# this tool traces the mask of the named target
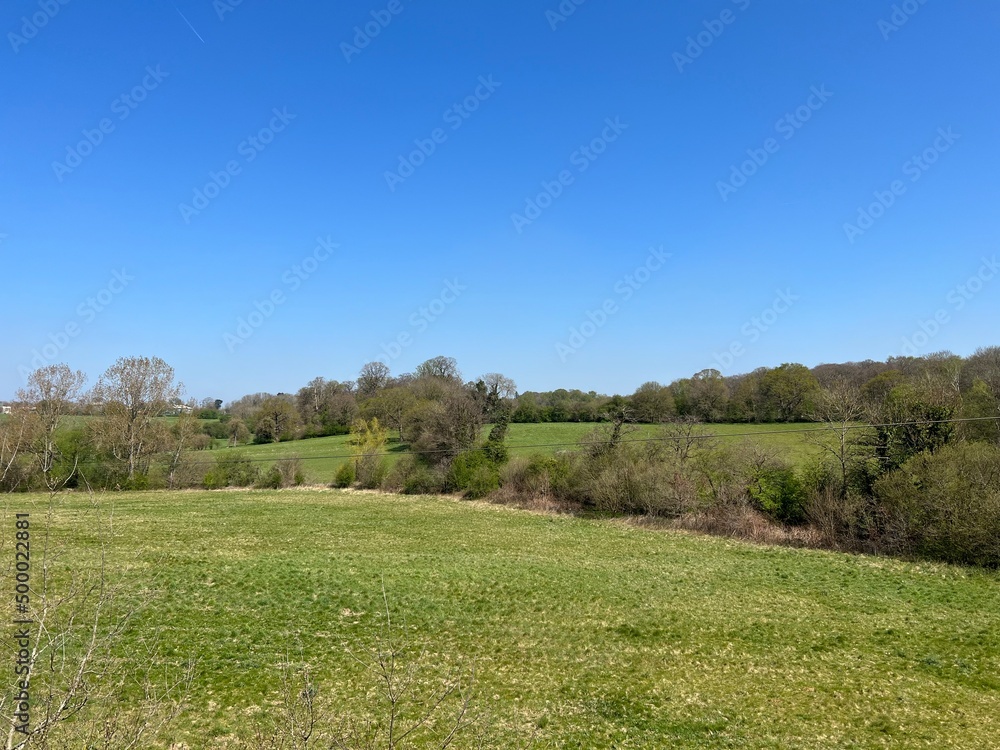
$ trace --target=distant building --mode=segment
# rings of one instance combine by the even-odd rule
[[[12,406],[4,404],[0,406],[0,414],[12,414]]]
[[[179,416],[185,414],[189,414],[194,411],[193,407],[182,403],[174,403],[162,412],[162,416]]]

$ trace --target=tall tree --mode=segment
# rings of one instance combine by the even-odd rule
[[[631,397],[630,401],[635,413],[636,421],[646,423],[661,423],[671,418],[675,413],[675,406],[673,397],[670,389],[653,380],[641,385]]]
[[[461,382],[461,374],[458,368],[457,362],[453,357],[438,356],[427,360],[419,365],[416,369],[414,374],[419,378],[430,377]]]
[[[369,398],[374,395],[380,390],[386,387],[390,379],[390,369],[385,363],[377,361],[367,363],[362,367],[357,380],[357,387],[360,398]]]
[[[864,399],[859,388],[846,380],[839,380],[831,383],[829,388],[824,389],[816,400],[816,405],[812,416],[827,428],[829,432],[810,433],[806,438],[835,460],[840,471],[840,484],[839,493],[842,498],[846,498],[848,491],[848,479],[852,465],[863,457],[859,451],[863,439],[858,430],[858,424],[866,412]]]
[[[62,420],[66,416],[81,393],[86,380],[84,373],[80,371],[72,371],[66,364],[54,364],[37,369],[30,374],[26,386],[18,391],[18,398],[27,409],[31,439],[30,450],[37,458],[39,470],[50,489],[68,480],[72,475],[72,470],[65,476],[57,478],[53,476],[53,470],[58,457],[56,434]]]
[[[253,415],[253,429],[255,436],[255,441],[259,443],[270,442],[277,442],[293,437],[295,430],[300,424],[299,415],[289,397],[278,395],[266,400]]]
[[[729,392],[725,380],[717,369],[705,369],[692,376],[689,387],[689,401],[691,412],[702,421],[710,422],[721,421],[725,411],[729,396]]]
[[[99,428],[100,438],[116,457],[125,463],[129,482],[148,467],[149,457],[159,449],[164,430],[163,425],[156,422],[155,418],[180,398],[184,386],[174,381],[174,369],[158,357],[122,357],[101,376],[95,389],[95,397],[102,402],[104,415]]]
[[[786,363],[765,373],[761,379],[761,392],[768,404],[774,410],[779,421],[788,422],[801,421],[813,410],[815,398],[819,395],[819,385],[815,377],[804,365],[796,363]]]
[[[364,406],[364,411],[367,418],[376,417],[384,424],[398,430],[400,443],[404,442],[404,418],[408,410],[416,404],[417,400],[411,391],[404,387],[388,387],[367,401]]]

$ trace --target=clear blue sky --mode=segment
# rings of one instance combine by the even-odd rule
[[[316,2],[164,0],[128,4],[15,0],[3,7],[0,195],[3,325],[0,398],[10,398],[33,361],[64,361],[95,378],[120,355],[157,355],[172,363],[191,396],[231,399],[252,391],[293,391],[315,376],[352,380],[363,363],[384,356],[397,374],[438,353],[456,357],[466,377],[500,370],[528,391],[562,387],[627,393],[646,380],[670,381],[713,365],[727,374],[794,360],[806,364],[867,358],[950,349],[961,355],[998,341],[1000,274],[981,264],[997,255],[1000,157],[997,43],[1000,5],[982,0],[900,3],[867,0],[631,2],[559,2],[432,3],[425,0]],[[878,200],[890,205],[859,225],[858,211]]]

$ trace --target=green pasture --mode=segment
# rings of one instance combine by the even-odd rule
[[[124,587],[119,601],[148,601],[116,647],[134,655],[157,633],[152,667],[198,661],[188,709],[150,747],[224,748],[234,735],[280,713],[281,662],[307,666],[316,681],[316,700],[326,718],[379,717],[378,684],[351,656],[368,648],[384,623],[383,589],[417,678],[416,694],[435,688],[449,667],[476,675],[476,705],[494,736],[489,747],[601,748],[995,748],[1000,726],[1000,581],[995,573],[818,551],[761,547],[729,540],[644,528],[626,522],[546,515],[448,499],[325,490],[112,493],[96,498],[70,493],[58,496],[49,518],[45,495],[16,495],[5,498],[2,525],[10,539],[14,513],[30,512],[39,558],[43,533],[61,569],[79,575],[99,564],[98,519],[104,519],[108,580]],[[471,737],[461,737],[454,747],[473,748]]]

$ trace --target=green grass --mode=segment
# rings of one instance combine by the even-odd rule
[[[303,654],[320,680],[320,696],[339,707],[364,705],[363,687],[346,649],[368,644],[379,620],[383,584],[398,622],[404,620],[414,646],[427,646],[435,661],[476,663],[481,695],[498,719],[503,747],[539,724],[538,748],[991,748],[1000,734],[1000,580],[997,573],[814,551],[759,547],[728,540],[640,528],[618,521],[549,516],[446,499],[302,490],[275,492],[110,493],[99,502],[114,513],[111,566],[137,565],[127,580],[132,591],[150,587],[157,594],[138,625],[163,628],[161,647],[171,660],[192,655],[200,661],[190,709],[170,735],[200,749],[249,721],[248,708],[268,706],[278,681],[275,665],[287,651]],[[70,567],[93,563],[96,539],[87,519],[88,498],[66,495],[54,515],[50,530],[65,543]],[[9,496],[2,522],[9,535],[14,512],[31,511],[36,538],[43,528],[46,497]]]
[[[312,484],[329,484],[339,467],[353,451],[348,436],[333,436],[273,444],[238,447],[251,458],[265,462],[293,456],[301,457],[307,481]],[[818,448],[807,442],[805,430],[817,428],[815,424],[777,424],[757,425],[735,424],[705,425],[704,430],[717,436],[721,440],[737,442],[750,439],[795,465],[801,466],[818,453]],[[553,453],[559,450],[572,450],[582,438],[599,425],[591,423],[559,423],[525,424],[511,424],[507,441],[513,455],[524,455],[536,452]],[[625,439],[645,439],[657,436],[659,427],[650,425],[641,425]],[[403,448],[392,441],[389,445],[390,460],[394,460]],[[214,460],[212,453],[198,453],[199,460]],[[216,451],[230,449],[217,446]],[[484,431],[484,437],[488,432],[488,426]],[[748,434],[753,437],[741,437]]]

